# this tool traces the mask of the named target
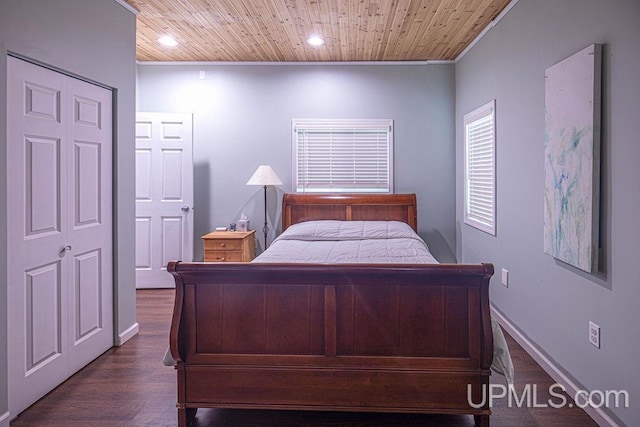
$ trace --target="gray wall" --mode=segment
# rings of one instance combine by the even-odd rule
[[[245,211],[251,220],[252,227],[261,231],[263,220],[263,189],[244,185],[259,164],[270,164],[285,184],[277,192],[269,190],[270,222],[280,228],[280,205],[282,192],[291,192],[291,118],[389,118],[394,120],[395,189],[396,193],[415,192],[418,200],[419,232],[429,245],[436,257],[442,261],[454,261],[455,246],[455,201],[453,195],[455,186],[454,131],[454,64],[420,65],[191,65],[156,65],[138,65],[138,112],[191,112],[194,116],[195,213],[195,260],[202,259],[202,244],[199,237],[217,226],[226,226]],[[205,70],[206,78],[199,80],[199,70]]]
[[[640,309],[640,280],[637,251],[640,234],[639,218],[640,150],[637,127],[640,122],[640,2],[633,0],[604,2],[596,0],[520,0],[492,30],[456,64],[456,112],[458,255],[464,263],[487,260],[495,263],[498,274],[492,281],[491,302],[532,342],[582,388],[590,390],[629,390],[632,408],[606,411],[631,426],[640,423],[640,372],[638,368]],[[555,261],[543,252],[544,116],[544,70],[592,43],[603,43],[602,185],[601,222],[604,272],[590,275]],[[497,99],[497,236],[492,237],[463,224],[463,138],[462,125],[463,115],[491,99]],[[601,327],[601,349],[594,348],[587,340],[588,323],[591,319]],[[510,271],[510,288],[500,286],[499,272],[502,267]]]
[[[6,118],[4,113],[6,102],[6,52],[10,51],[101,83],[116,89],[117,95],[115,122],[114,173],[114,228],[116,235],[114,246],[116,333],[121,333],[135,324],[134,227],[135,208],[133,182],[135,178],[134,171],[135,63],[135,15],[114,1],[102,0],[0,0],[0,103],[3,112],[0,117],[0,226],[6,227],[6,209],[10,207],[6,198]],[[6,365],[6,320],[0,322],[0,418],[7,410]],[[6,233],[0,233],[0,319],[6,319]]]

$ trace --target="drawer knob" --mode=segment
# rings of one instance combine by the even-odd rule
[[[225,243],[221,243],[220,245],[221,247],[225,247]]]

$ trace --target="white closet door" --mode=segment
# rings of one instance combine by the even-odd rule
[[[113,312],[111,202],[111,95],[109,91],[15,58],[8,57],[7,153],[9,189],[8,194],[8,311],[9,333],[8,358],[9,384],[9,407],[12,417],[17,415],[89,361],[113,345]]]
[[[68,290],[69,323],[70,369],[73,374],[113,345],[113,337],[112,204],[112,117],[111,92],[103,88],[69,77],[67,87],[70,111],[67,126],[69,153],[68,181],[69,195],[67,202],[68,243],[72,249],[69,259]]]
[[[43,68],[26,66],[24,62],[8,57],[8,136],[7,140],[8,174],[8,286],[8,334],[9,407],[13,416],[68,377],[66,350],[68,327],[66,304],[68,265],[64,248],[67,244],[66,213],[68,153],[66,141],[66,109],[61,107],[67,102],[66,77]]]
[[[169,288],[175,286],[173,277],[166,271],[167,263],[172,260],[193,261],[193,171],[192,148],[192,115],[185,113],[137,113],[136,124],[136,288]]]

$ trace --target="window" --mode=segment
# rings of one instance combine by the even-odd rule
[[[464,116],[465,142],[465,198],[464,203],[465,215],[464,219],[465,223],[495,236],[495,104],[495,100],[488,103]]]
[[[296,192],[303,193],[355,192],[360,193],[393,193],[393,120],[333,120],[299,119],[292,121],[293,175],[294,188]]]

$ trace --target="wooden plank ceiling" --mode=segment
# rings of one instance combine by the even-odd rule
[[[475,38],[508,4],[510,0],[235,0],[125,0],[140,11],[137,24],[137,60],[142,61],[259,61],[282,62],[346,61],[405,61],[454,60]],[[165,34],[173,36],[179,44],[172,48],[161,46],[156,39]],[[318,35],[326,39],[322,47],[310,47],[305,40],[311,35]]]

